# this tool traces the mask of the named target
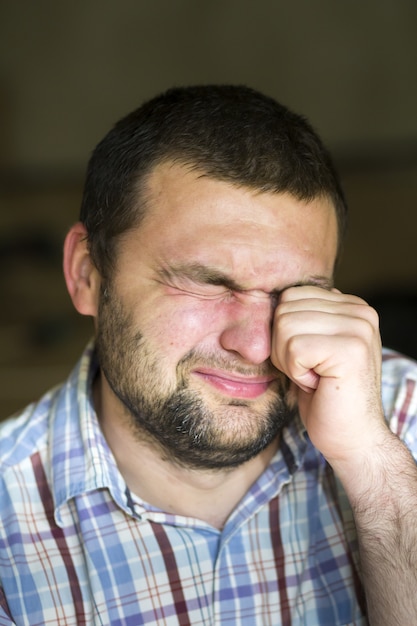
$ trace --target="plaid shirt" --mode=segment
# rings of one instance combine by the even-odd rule
[[[100,430],[91,400],[91,382],[95,366],[90,346],[66,384],[44,396],[38,404],[29,406],[18,419],[6,422],[1,426],[0,514],[0,625],[92,625],[237,626],[313,626],[366,625],[355,532],[348,501],[328,465],[310,443],[298,420],[285,429],[280,450],[234,511],[221,532],[201,521],[163,513],[146,504],[129,492]],[[392,429],[417,453],[417,364],[390,353],[384,352],[383,400]]]

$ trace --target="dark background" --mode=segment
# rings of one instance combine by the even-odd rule
[[[265,92],[308,117],[333,152],[351,207],[351,228],[337,282],[339,288],[368,298],[379,310],[384,343],[417,357],[417,216],[417,3],[413,0],[290,1],[268,0],[147,0],[0,1],[0,416],[5,416],[29,402],[66,376],[91,333],[91,322],[75,314],[65,290],[61,270],[61,246],[67,228],[77,219],[85,168],[91,149],[117,119],[159,91],[178,84],[217,82],[246,83]]]

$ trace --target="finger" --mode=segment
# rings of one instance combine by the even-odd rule
[[[304,292],[302,297],[294,298],[293,294],[281,299],[276,308],[275,313],[275,324],[286,316],[295,316],[290,318],[295,323],[299,321],[311,322],[313,331],[313,324],[320,320],[320,314],[323,314],[322,323],[331,325],[335,324],[335,330],[343,329],[345,325],[351,320],[365,320],[375,329],[379,329],[379,318],[377,312],[363,300],[355,296],[347,296],[344,294],[329,294],[321,290],[326,295],[317,294],[317,291],[313,292]],[[335,317],[326,317],[326,315],[330,315]],[[319,295],[320,297],[313,297]]]
[[[374,336],[379,336],[379,321],[377,313],[370,307],[361,305],[350,305],[336,306],[304,300],[302,305],[292,303],[281,306],[275,310],[272,343],[283,343],[297,335],[340,335],[346,337],[362,337],[366,342],[374,340]]]
[[[372,343],[365,341],[361,337],[331,336],[327,334],[309,334],[294,336],[284,343],[276,344],[276,348],[271,356],[272,362],[302,389],[310,391],[317,388],[323,378],[335,381],[350,378],[362,379],[367,376],[373,375],[379,370],[380,354],[380,342]]]
[[[358,304],[367,305],[366,301],[358,296],[344,293],[335,288],[327,289],[323,287],[312,285],[301,285],[303,286],[289,287],[281,292],[279,300],[279,304],[286,302],[304,300],[309,299],[339,303],[343,302],[353,304]]]

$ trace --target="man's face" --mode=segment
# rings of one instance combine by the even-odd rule
[[[289,380],[270,363],[274,310],[281,291],[290,286],[302,284],[331,285],[337,242],[337,224],[334,210],[328,200],[320,199],[307,203],[298,201],[286,194],[259,193],[206,177],[183,166],[164,163],[154,169],[148,181],[146,197],[147,213],[139,227],[125,234],[120,242],[115,273],[102,292],[97,322],[97,345],[103,375],[103,392],[122,419],[128,419],[135,437],[157,445],[169,460],[194,468],[220,468],[236,466],[252,458],[273,441],[282,427],[294,415]]]

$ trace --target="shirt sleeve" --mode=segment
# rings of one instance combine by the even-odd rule
[[[386,418],[391,430],[401,438],[410,450],[417,463],[417,362],[390,351],[384,351],[382,369],[382,397]]]

